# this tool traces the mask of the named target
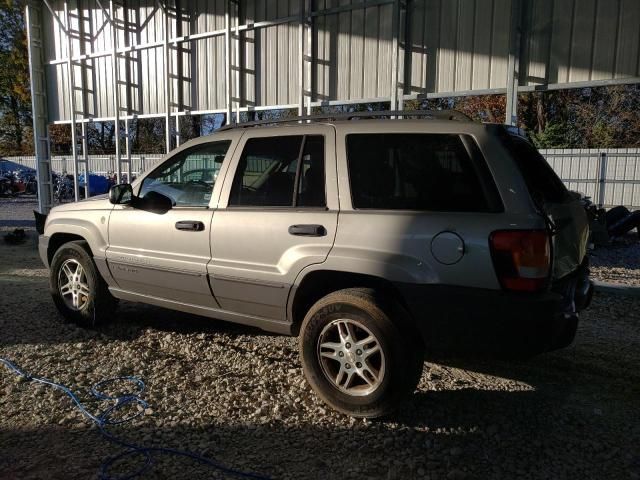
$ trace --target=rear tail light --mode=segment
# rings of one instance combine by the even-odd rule
[[[546,287],[548,283],[551,262],[550,253],[550,239],[546,230],[503,230],[493,232],[490,236],[490,247],[496,273],[502,287],[506,290],[528,292],[540,291]]]

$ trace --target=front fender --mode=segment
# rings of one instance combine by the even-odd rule
[[[44,235],[50,239],[54,238],[56,234],[67,234],[76,235],[86,240],[93,254],[94,258],[99,259],[104,259],[107,246],[108,246],[108,212],[98,214],[98,216],[95,211],[90,214],[82,212],[75,212],[73,217],[64,215],[60,216],[49,216],[46,223]]]

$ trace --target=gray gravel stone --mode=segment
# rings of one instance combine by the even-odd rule
[[[638,478],[640,459],[629,447],[640,444],[640,420],[637,414],[640,380],[640,299],[600,294],[582,317],[576,340],[571,347],[522,362],[492,360],[430,359],[413,398],[392,417],[376,421],[351,419],[332,411],[318,400],[303,378],[295,339],[270,335],[252,329],[122,301],[113,322],[94,331],[62,323],[48,295],[48,277],[37,256],[35,231],[28,229],[28,242],[18,246],[0,245],[0,356],[9,357],[28,370],[75,387],[85,401],[91,384],[107,377],[131,373],[144,379],[147,387],[143,396],[150,406],[133,423],[113,428],[113,432],[135,443],[189,449],[209,455],[225,465],[281,479],[455,479]],[[118,446],[104,440],[79,414],[61,393],[20,380],[0,366],[0,478],[39,479],[95,479],[102,460],[121,451]],[[158,459],[157,467],[142,478],[199,479],[226,478],[188,460],[171,457]],[[30,214],[34,202],[20,204],[21,214],[13,211],[17,204],[0,201],[0,219]],[[617,253],[632,279],[640,267],[628,259],[635,247],[631,244]],[[592,255],[597,276],[616,261],[597,249]],[[88,400],[87,407],[96,412],[107,405]]]
[[[608,245],[598,247],[590,252],[591,273],[595,279],[607,282],[618,283],[633,286],[640,286],[640,237],[634,232],[612,242]]]

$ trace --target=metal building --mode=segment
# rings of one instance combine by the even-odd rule
[[[40,211],[48,211],[52,202],[47,125],[51,123],[71,123],[75,174],[86,169],[87,148],[85,132],[88,121],[117,121],[122,131],[115,137],[118,175],[130,167],[129,122],[133,118],[165,117],[166,149],[180,142],[178,125],[185,115],[224,113],[229,122],[239,117],[238,112],[296,107],[303,114],[313,106],[387,101],[392,109],[401,109],[404,100],[494,93],[507,95],[507,122],[517,121],[517,92],[640,82],[640,1],[634,0],[67,0],[29,0],[27,14],[35,142],[38,165]]]

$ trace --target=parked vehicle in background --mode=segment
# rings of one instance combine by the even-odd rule
[[[0,195],[5,196],[9,196],[26,193],[27,194],[33,194],[37,193],[37,184],[34,170],[27,168],[13,162],[3,160],[0,163]]]
[[[363,119],[359,121],[316,119],[311,123],[267,125],[253,123],[221,129],[216,134],[187,142],[132,185],[113,186],[108,199],[94,199],[53,208],[40,238],[40,257],[50,269],[51,294],[58,309],[67,319],[88,325],[111,319],[118,299],[137,301],[258,327],[268,331],[299,336],[300,356],[307,380],[320,398],[337,410],[359,417],[378,417],[391,411],[418,384],[426,351],[487,352],[526,356],[569,345],[575,336],[579,311],[588,306],[592,289],[585,252],[588,233],[587,218],[579,196],[567,190],[543,158],[521,133],[506,126],[473,123],[449,112],[406,112],[402,115],[424,115],[431,119]]]

